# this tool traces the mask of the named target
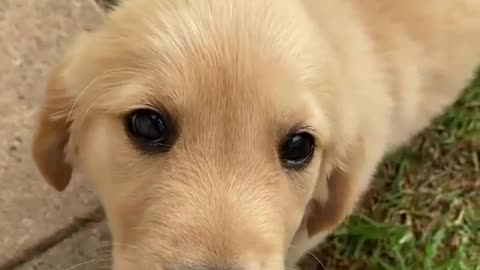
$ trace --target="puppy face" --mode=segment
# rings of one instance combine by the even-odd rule
[[[279,267],[283,262],[283,254],[302,218],[304,210],[317,179],[321,157],[323,137],[319,131],[322,126],[321,117],[309,105],[307,97],[300,96],[288,106],[275,103],[274,95],[282,95],[283,87],[305,87],[299,82],[278,79],[289,75],[271,74],[273,68],[249,66],[239,76],[221,67],[195,68],[197,78],[166,78],[160,74],[144,77],[148,71],[140,72],[125,79],[129,84],[115,89],[116,95],[105,94],[106,108],[97,107],[98,112],[80,128],[78,159],[93,180],[109,216],[116,242],[128,244],[126,248],[119,247],[117,253],[120,258],[146,258],[146,262],[156,262],[167,267],[243,267],[248,268]],[[119,107],[122,111],[110,113]],[[140,247],[134,251],[129,246]]]
[[[305,38],[311,29],[307,21],[296,18],[293,24],[283,17],[298,17],[296,8],[265,7],[234,2],[209,6],[202,3],[181,1],[169,2],[132,1],[115,12],[98,31],[80,39],[53,76],[35,139],[34,149],[35,159],[46,179],[58,189],[63,189],[68,183],[72,164],[90,178],[105,208],[114,239],[114,269],[182,269],[214,268],[277,269],[283,267],[289,246],[296,233],[307,227],[313,232],[338,224],[350,209],[353,199],[345,205],[329,197],[326,176],[334,165],[328,157],[333,144],[332,136],[333,92],[338,88],[335,63],[326,43]],[[341,181],[336,181],[335,195],[344,198],[355,189]],[[230,16],[233,11],[258,19],[243,20]],[[308,207],[314,201],[316,218],[311,218]]]
[[[163,71],[149,68],[122,65],[108,68],[114,71],[103,79],[113,86],[105,85],[97,90],[89,103],[94,105],[83,124],[71,127],[78,130],[78,159],[83,168],[94,181],[112,224],[115,240],[128,246],[117,250],[120,258],[134,258],[151,257],[145,262],[157,261],[166,267],[185,267],[192,268],[208,266],[258,268],[280,266],[286,248],[301,220],[306,205],[315,185],[322,156],[322,144],[327,140],[321,113],[311,105],[306,84],[291,74],[296,71],[273,65],[273,56],[258,55],[244,47],[239,49],[242,55],[236,62],[224,53],[215,56],[209,48],[175,61],[179,68],[177,75],[170,68]],[[113,82],[108,82],[110,75],[116,77]],[[136,58],[145,64],[150,60]],[[136,246],[140,249],[132,250],[129,246]],[[292,89],[296,90],[297,95],[291,95]]]

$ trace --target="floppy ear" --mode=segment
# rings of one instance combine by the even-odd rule
[[[329,233],[342,223],[353,211],[356,205],[366,191],[371,181],[371,178],[375,171],[378,161],[382,157],[379,151],[365,151],[366,147],[361,143],[350,154],[347,161],[343,162],[341,166],[333,166],[327,178],[327,185],[322,185],[328,189],[326,200],[314,197],[310,202],[307,211],[306,225],[308,236],[312,237],[318,233]]]
[[[328,180],[328,197],[326,201],[315,198],[310,202],[308,212],[309,210],[306,226],[308,232],[308,236],[311,237],[320,232],[329,232],[333,230],[350,214],[354,207],[356,202],[356,198],[359,192],[356,187],[352,184],[355,180],[350,177],[347,173],[339,169],[334,169]]]
[[[67,97],[63,76],[64,65],[60,65],[53,73],[47,88],[46,99],[41,108],[33,140],[33,158],[39,170],[48,183],[56,189],[60,191],[64,190],[67,186],[72,175],[72,166],[66,160],[65,148],[69,139],[68,109],[71,105],[71,99]]]

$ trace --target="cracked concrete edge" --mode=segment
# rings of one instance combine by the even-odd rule
[[[58,244],[63,242],[71,236],[80,232],[91,225],[97,223],[101,222],[105,222],[105,216],[102,208],[98,207],[89,213],[84,217],[75,219],[69,224],[55,233],[56,234],[51,235],[40,241],[35,245],[29,248],[23,252],[22,256],[16,257],[3,263],[0,267],[0,270],[5,270],[16,269],[20,265],[26,264],[30,261],[35,260],[36,257],[40,256],[44,253],[53,248]]]
[[[23,269],[47,269],[43,267],[38,268],[34,265],[46,264],[42,261],[52,253],[52,251],[58,250],[57,246],[63,246],[63,250],[69,250],[64,246],[68,243],[75,244],[75,241],[69,240],[80,234],[87,234],[83,231],[87,230],[92,234],[92,226],[96,227],[96,224],[100,222],[105,223],[104,215],[101,207],[96,208],[78,216],[73,216],[72,220],[68,221],[54,232],[39,239],[33,245],[26,248],[15,256],[8,258],[8,255],[5,261],[0,262],[0,270]],[[99,5],[102,0],[88,0],[89,4],[97,14],[103,15],[107,12],[104,6]],[[68,261],[70,254],[63,252],[64,261]],[[49,264],[51,265],[59,264],[53,261]],[[53,270],[57,268],[49,268]],[[76,256],[72,254],[73,258]]]
[[[52,247],[28,261],[21,264],[15,267],[5,268],[5,270],[58,270],[72,269],[79,270],[108,269],[111,263],[109,237],[107,224],[105,220],[86,224],[82,229],[72,234],[58,243],[58,244]]]
[[[76,269],[82,269],[82,261],[87,266],[88,259],[95,257],[100,253],[105,252],[105,248],[101,243],[102,239],[110,240],[107,222],[102,208],[98,207],[84,217],[76,219],[53,235],[46,238],[24,252],[23,256],[15,258],[0,265],[0,270],[28,270],[45,269],[57,270],[71,268],[74,264]],[[90,4],[94,8],[96,12],[103,16],[117,4],[117,1],[105,0],[89,0]],[[57,255],[66,255],[64,251],[73,249],[77,252],[71,252],[71,260],[64,259],[68,257]],[[59,262],[58,257],[65,258]],[[90,263],[87,269],[91,269]]]
[[[96,197],[90,184],[82,179],[75,177],[68,189],[61,193],[55,193],[42,179],[31,155],[32,135],[39,106],[39,101],[43,99],[45,93],[44,88],[50,72],[75,34],[95,28],[103,20],[94,7],[86,0],[71,0],[67,1],[47,0],[42,1],[32,0],[3,0],[0,9],[0,79],[1,98],[0,103],[0,126],[0,206],[0,267],[25,256],[25,251],[48,241],[44,240],[72,226],[78,218],[87,217],[98,205]]]
[[[60,267],[56,267],[66,263],[64,259],[62,264],[58,262],[58,255],[69,248],[65,245],[76,246],[78,250],[87,249],[83,254],[87,254],[92,245],[97,245],[102,238],[109,239],[108,229],[106,223],[105,216],[101,207],[98,207],[83,217],[76,218],[69,224],[54,234],[45,238],[23,252],[22,256],[17,257],[0,264],[0,270],[21,269],[45,269],[49,265],[51,269],[65,269],[70,266]],[[90,4],[100,16],[104,16],[112,6],[111,2],[107,0],[89,0]],[[83,258],[74,254],[72,262]]]

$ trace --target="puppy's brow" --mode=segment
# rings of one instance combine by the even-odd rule
[[[168,114],[171,118],[176,119],[179,114],[181,103],[179,95],[170,91],[165,91],[141,84],[131,84],[122,86],[107,94],[103,97],[101,102],[96,105],[99,109],[109,113],[122,115],[138,109],[151,109],[159,112]]]

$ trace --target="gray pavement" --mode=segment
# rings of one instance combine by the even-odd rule
[[[74,234],[32,259],[13,269],[16,270],[85,270],[108,269],[110,261],[109,250],[109,246],[107,241],[102,241],[105,231],[105,222],[92,224],[86,226],[80,231]]]
[[[102,12],[93,0],[2,0],[0,7],[0,167],[0,269],[11,269],[24,262],[36,257],[32,264],[18,269],[58,269],[65,270],[64,266],[80,260],[81,255],[90,256],[96,237],[96,225],[102,218],[97,201],[86,180],[76,177],[66,192],[60,193],[50,188],[41,178],[33,163],[30,154],[32,131],[36,112],[40,103],[49,72],[58,60],[71,39],[80,31],[88,31],[101,22]],[[65,247],[70,243],[73,248],[51,248],[60,242]],[[44,258],[45,268],[38,258]],[[50,258],[59,258],[56,263]],[[82,239],[81,243],[74,239]],[[90,236],[81,237],[77,234]],[[42,255],[45,250],[48,254]]]

